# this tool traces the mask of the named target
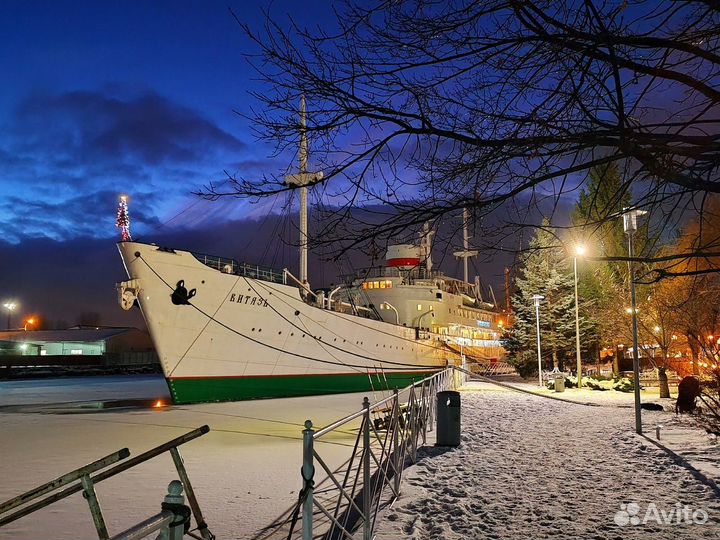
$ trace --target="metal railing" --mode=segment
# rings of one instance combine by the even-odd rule
[[[426,443],[427,432],[432,431],[436,405],[436,393],[456,385],[454,368],[450,367],[430,377],[424,379],[373,404],[365,397],[362,403],[362,409],[316,431],[311,421],[307,419],[303,433],[303,462],[301,470],[303,484],[297,504],[254,537],[258,540],[273,538],[301,538],[305,540],[316,538],[331,540],[351,539],[362,530],[362,540],[371,540],[378,512],[393,502],[400,495],[400,484],[405,465],[416,462],[418,445]],[[343,433],[356,428],[357,432],[350,457],[338,467],[332,468],[318,451],[315,443],[332,434]],[[316,483],[316,468],[323,472],[322,480]]]
[[[517,372],[513,366],[506,362],[495,362],[491,363],[477,362],[468,362],[467,366],[472,373],[484,376],[515,375]]]
[[[189,479],[178,447],[209,432],[209,427],[205,425],[123,462],[130,454],[128,449],[124,448],[76,470],[70,472],[7,501],[0,503],[0,527],[8,524],[80,491],[87,501],[99,539],[104,540],[110,539],[100,504],[94,488],[96,484],[166,452],[171,453],[180,481],[171,482],[160,513],[145,520],[114,537],[113,540],[130,540],[146,536],[156,531],[164,531],[164,538],[168,540],[179,540],[187,530],[191,513],[195,519],[199,536],[191,533],[193,537],[203,540],[215,540],[204,520],[200,507]],[[189,507],[184,505],[183,488],[186,494]]]
[[[234,259],[201,254],[192,252],[192,255],[199,261],[209,267],[217,270],[221,272],[266,281],[285,284],[285,277],[283,271],[268,267],[257,265],[244,263],[240,263]]]

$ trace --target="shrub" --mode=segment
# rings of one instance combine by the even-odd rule
[[[613,389],[617,391],[624,392],[634,392],[634,384],[632,380],[628,378],[623,377],[614,381],[613,385]]]
[[[592,377],[583,377],[583,386],[593,390],[602,391],[614,390],[622,392],[632,392],[634,389],[633,380],[626,378],[622,378],[614,380],[599,380]],[[577,388],[577,377],[573,376],[565,376],[565,388]],[[554,388],[554,382],[552,379],[546,382],[547,388],[553,390]]]
[[[508,358],[508,363],[514,367],[517,372],[521,377],[526,378],[537,376],[537,356],[534,355],[532,351],[525,351],[523,352],[519,352],[513,355]]]

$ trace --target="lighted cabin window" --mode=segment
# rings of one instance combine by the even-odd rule
[[[367,282],[363,282],[362,287],[364,289],[368,289],[368,284]]]
[[[384,283],[386,284],[386,288],[392,288],[393,284],[394,283],[390,280],[388,280]]]
[[[422,304],[417,304],[417,309],[418,311],[422,311]]]
[[[379,284],[379,288],[384,289],[386,286],[386,282],[384,281],[380,281]]]

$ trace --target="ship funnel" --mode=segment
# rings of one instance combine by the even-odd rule
[[[403,270],[408,270],[419,266],[421,260],[420,247],[415,245],[406,244],[388,246],[386,257],[386,263],[388,267],[394,267]]]

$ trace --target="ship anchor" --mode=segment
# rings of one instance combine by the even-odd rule
[[[189,305],[189,300],[194,297],[197,292],[195,288],[194,288],[189,291],[186,288],[182,279],[178,281],[176,289],[173,292],[171,296],[172,303],[176,305]]]

